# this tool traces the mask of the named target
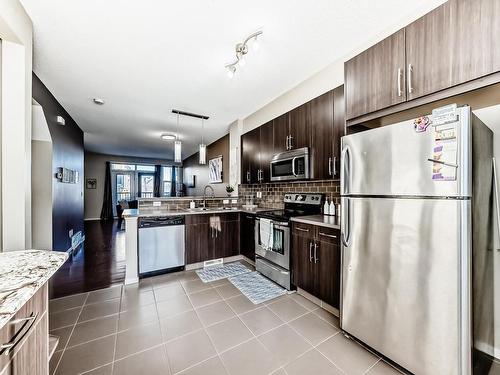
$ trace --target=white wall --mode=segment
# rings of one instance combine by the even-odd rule
[[[31,95],[32,55],[32,37],[33,29],[31,21],[18,0],[0,0],[0,35],[2,52],[1,67],[2,80],[1,85],[1,227],[1,251],[19,250],[31,247]]]
[[[31,173],[32,189],[31,211],[32,223],[32,244],[34,248],[41,249],[53,249],[52,207],[53,201],[53,167],[52,163],[53,159],[53,152],[52,141],[45,115],[42,108],[38,103],[34,102],[32,106],[32,140],[31,144],[32,158],[32,169]]]

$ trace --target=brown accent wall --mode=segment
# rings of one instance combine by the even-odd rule
[[[294,182],[283,183],[249,184],[239,185],[238,190],[239,201],[244,205],[247,196],[253,197],[254,203],[259,205],[259,207],[279,208],[283,208],[283,197],[285,193],[299,193],[303,192],[312,193],[323,193],[329,200],[333,198],[336,204],[340,203],[340,181],[325,180],[323,181]],[[262,192],[262,198],[256,199],[256,192]]]
[[[209,172],[208,167],[208,160],[217,156],[222,155],[223,163],[223,183],[214,184],[210,184],[214,189],[216,196],[222,196],[226,194],[225,188],[229,181],[229,133],[221,138],[207,146],[207,165],[200,165],[198,152],[189,157],[183,161],[183,180],[186,187],[186,194],[189,196],[202,195],[205,186],[208,185],[208,176]],[[195,188],[188,188],[188,182],[192,175],[195,175]]]

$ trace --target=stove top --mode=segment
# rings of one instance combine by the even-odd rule
[[[287,193],[284,197],[284,202],[285,208],[280,210],[276,210],[262,211],[257,214],[257,217],[267,218],[275,221],[288,222],[292,217],[303,216],[321,213],[321,209],[323,201],[323,195],[314,193]]]

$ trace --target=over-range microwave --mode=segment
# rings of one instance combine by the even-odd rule
[[[297,149],[284,152],[274,155],[270,163],[270,172],[271,174],[270,181],[282,181],[295,180],[308,179],[310,178],[309,169],[309,149],[305,147],[303,148]]]

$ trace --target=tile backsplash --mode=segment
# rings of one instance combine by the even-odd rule
[[[340,181],[324,180],[323,181],[291,182],[270,183],[260,184],[240,184],[238,187],[238,196],[241,203],[245,204],[247,197],[253,198],[254,203],[259,205],[259,207],[279,208],[283,208],[283,197],[285,193],[324,193],[327,199],[334,199],[335,203],[340,203]],[[262,198],[257,198],[258,192],[262,192]]]

